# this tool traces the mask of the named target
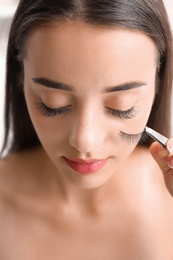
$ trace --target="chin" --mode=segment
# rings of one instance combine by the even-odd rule
[[[70,171],[69,175],[66,171],[66,174],[63,174],[67,181],[77,188],[81,189],[85,189],[87,190],[92,189],[96,189],[102,186],[107,183],[107,181],[113,176],[106,172],[98,172],[90,174],[84,175],[76,173],[71,173]]]

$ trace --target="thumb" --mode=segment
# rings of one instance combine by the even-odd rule
[[[160,167],[163,173],[164,178],[166,186],[171,195],[173,196],[173,138],[167,142],[167,149],[165,148],[163,148],[163,146],[157,142],[154,142],[150,147],[150,151],[152,155]]]
[[[172,145],[173,139],[170,139],[167,144],[167,149],[162,146],[162,145],[157,142],[152,143],[152,145],[150,147],[150,151],[152,155],[160,167],[164,175],[168,173],[173,166],[173,156],[171,156],[170,151],[169,153],[170,149],[169,147],[171,143]]]

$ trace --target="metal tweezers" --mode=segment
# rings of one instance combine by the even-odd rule
[[[148,127],[147,128],[146,126],[144,131],[153,139],[157,141],[166,148],[166,145],[168,141],[168,140],[169,139],[164,136],[160,134],[152,129]]]

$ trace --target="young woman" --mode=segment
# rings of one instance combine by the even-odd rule
[[[173,260],[173,197],[173,139],[169,139],[166,150],[159,144],[146,138],[144,131],[146,125],[170,138],[172,67],[173,54],[171,33],[165,9],[161,0],[101,0],[97,1],[87,0],[39,0],[21,0],[13,20],[9,38],[7,58],[6,103],[6,131],[0,167],[0,259],[9,260],[48,260],[62,259],[103,260],[127,259],[132,260]]]

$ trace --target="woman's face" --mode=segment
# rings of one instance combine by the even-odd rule
[[[26,46],[27,52],[24,58],[24,91],[30,116],[39,138],[45,150],[57,168],[57,172],[64,176],[75,185],[82,188],[95,188],[106,182],[113,174],[119,171],[136,146],[147,123],[155,95],[156,53],[156,47],[149,37],[137,31],[115,28],[102,29],[77,22],[66,22],[39,29],[31,34]]]

